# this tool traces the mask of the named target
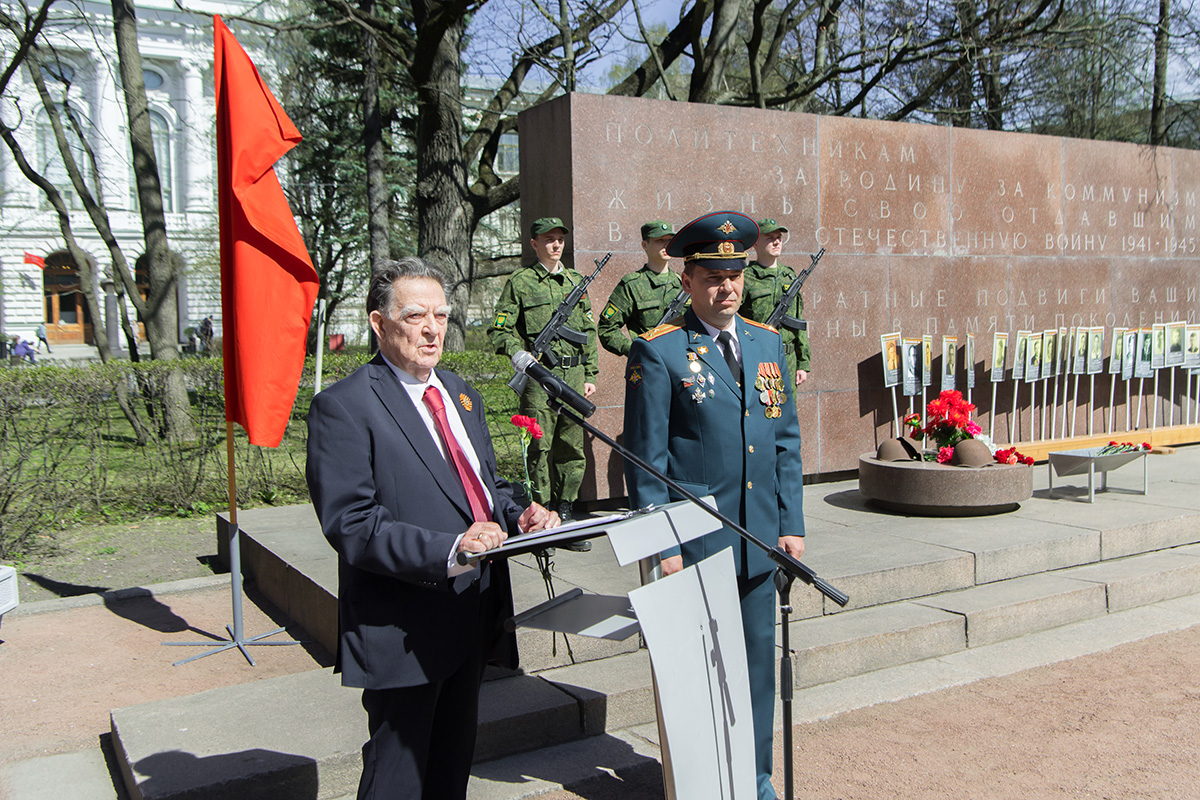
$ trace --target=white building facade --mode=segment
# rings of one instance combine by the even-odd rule
[[[181,343],[187,340],[185,329],[211,314],[220,336],[219,246],[217,213],[212,14],[249,14],[250,2],[211,2],[189,5],[190,12],[181,11],[171,0],[137,0],[139,40],[170,244],[186,263],[178,297]],[[79,122],[83,138],[72,143],[86,179],[108,210],[110,224],[131,267],[145,249],[127,135],[128,123],[119,75],[110,4],[85,2],[63,5],[60,13],[52,13],[45,35],[57,58],[43,55],[42,75],[56,100],[66,99]],[[41,190],[23,175],[8,147],[0,145],[0,332],[33,340],[36,327],[45,323],[50,344],[90,344],[106,333],[105,320],[91,320],[80,292],[80,271],[67,251],[58,218]],[[56,185],[70,207],[73,234],[91,261],[97,298],[103,314],[106,294],[113,296],[111,258],[71,186],[46,113],[27,69],[21,69],[4,92],[0,111],[31,165]],[[0,37],[3,64],[11,60],[15,40]],[[242,42],[255,61],[260,62],[249,42]],[[94,169],[88,165],[87,148],[94,154]]]

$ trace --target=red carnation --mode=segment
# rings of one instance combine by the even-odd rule
[[[544,434],[536,419],[527,416],[519,415],[513,415],[511,419],[512,424],[528,432],[533,439],[542,439]]]

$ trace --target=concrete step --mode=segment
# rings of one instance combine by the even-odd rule
[[[357,785],[367,722],[358,690],[344,688],[328,668],[114,710],[111,715],[114,746],[131,799],[150,800],[201,796],[209,800],[328,798],[351,792]],[[527,675],[485,682],[482,692],[476,760],[484,761],[582,738],[580,705],[575,698],[548,681]]]

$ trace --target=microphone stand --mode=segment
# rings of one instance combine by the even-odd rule
[[[791,585],[796,577],[812,586],[842,608],[849,602],[849,596],[821,578],[811,569],[778,546],[771,547],[749,531],[636,455],[592,425],[556,397],[550,396],[549,406],[556,414],[566,417],[644,471],[661,481],[766,553],[776,564],[774,580],[779,598],[782,621],[782,654],[780,660],[780,695],[783,706],[784,730],[784,778],[786,787],[785,800],[794,800],[793,737],[793,683],[789,631]]]

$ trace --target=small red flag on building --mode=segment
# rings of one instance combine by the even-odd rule
[[[319,281],[274,170],[274,164],[302,138],[261,78],[255,66],[220,18],[214,15],[218,179],[226,420],[242,424],[252,444],[274,447],[280,444],[293,406],[303,365],[308,329]]]
[[[45,258],[29,252],[24,252],[24,263],[35,265],[43,269],[45,268]]]

